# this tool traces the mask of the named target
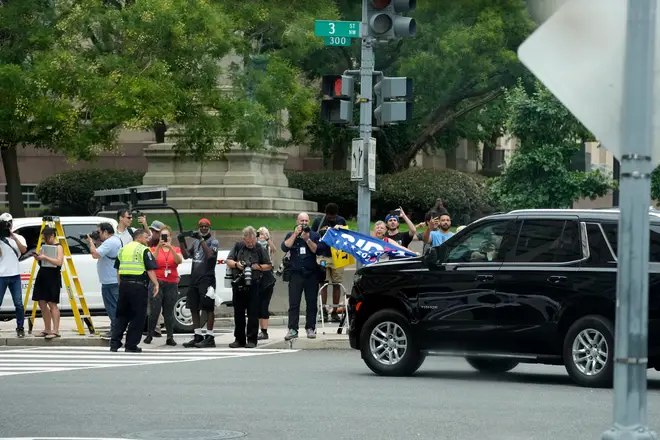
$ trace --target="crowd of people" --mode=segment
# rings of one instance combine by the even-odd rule
[[[115,352],[123,345],[128,352],[140,352],[139,344],[146,323],[146,345],[161,335],[161,323],[167,332],[166,345],[175,346],[173,309],[178,295],[179,272],[177,267],[186,259],[192,259],[192,269],[186,297],[187,305],[191,312],[194,330],[193,338],[182,346],[189,348],[214,348],[215,301],[210,293],[217,287],[216,268],[219,242],[211,232],[211,222],[204,217],[198,221],[197,230],[178,235],[176,246],[172,229],[160,221],[154,221],[149,225],[144,214],[137,213],[140,229],[131,227],[135,213],[127,209],[117,211],[117,229],[110,223],[99,223],[96,234],[87,235],[90,253],[96,261],[104,306],[111,322],[110,330],[101,336],[110,341],[110,349]],[[288,284],[288,331],[284,339],[289,340],[299,337],[301,301],[304,295],[306,306],[304,327],[307,338],[315,338],[320,286],[323,320],[340,322],[341,285],[344,279],[344,267],[335,267],[331,248],[321,240],[328,228],[348,227],[346,219],[338,214],[340,208],[334,203],[328,203],[323,214],[312,221],[307,213],[299,213],[294,227],[277,247],[267,228],[247,226],[242,232],[242,239],[233,244],[226,260],[231,283],[235,325],[234,340],[228,347],[255,348],[259,341],[268,339],[269,307],[278,275]],[[375,224],[372,236],[411,252],[408,246],[415,240],[423,242],[423,253],[430,247],[439,245],[452,236],[450,215],[439,198],[437,205],[427,213],[424,222],[415,225],[400,207]],[[36,336],[52,339],[60,336],[59,329],[60,316],[58,308],[61,286],[61,269],[64,259],[54,228],[47,227],[42,230],[43,243],[57,249],[48,256],[44,251],[35,256],[40,267],[35,280],[32,299],[38,302],[44,322],[44,329]],[[0,306],[6,290],[10,290],[16,308],[17,336],[24,337],[24,315],[18,264],[20,255],[25,252],[25,239],[11,232],[7,238],[0,238]],[[282,263],[276,272],[273,263],[278,246],[284,254]],[[399,232],[400,220],[406,223],[409,231]],[[1,214],[0,221],[12,221],[10,214]],[[332,303],[328,305],[328,289],[332,289]],[[125,332],[125,344],[121,343]]]

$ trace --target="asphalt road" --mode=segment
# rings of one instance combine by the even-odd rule
[[[293,439],[318,440],[365,439],[502,440],[599,439],[611,423],[611,390],[584,389],[573,385],[561,367],[522,366],[494,380],[473,372],[462,359],[429,358],[414,378],[383,378],[372,375],[355,351],[306,351],[233,358],[5,376],[0,377],[2,408],[0,412],[0,437],[119,437],[137,439],[166,439],[207,440],[233,437],[219,431],[243,432],[250,439],[289,440]],[[649,425],[660,429],[660,373],[650,371]]]

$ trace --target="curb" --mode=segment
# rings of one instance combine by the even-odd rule
[[[258,345],[257,348],[268,349],[283,349],[306,350],[351,350],[351,349],[348,339],[296,339],[289,341],[281,340],[262,345]]]
[[[25,347],[56,346],[87,347],[109,347],[108,342],[100,338],[90,337],[62,337],[49,340],[48,339],[32,337],[20,338],[13,337],[15,338],[0,338],[0,346]]]

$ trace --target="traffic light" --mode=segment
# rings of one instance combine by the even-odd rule
[[[411,18],[402,16],[401,14],[415,10],[416,6],[416,0],[362,0],[367,2],[368,20],[368,36],[376,38],[380,40],[393,40],[405,37],[414,37],[416,34],[416,21]]]
[[[410,120],[412,116],[413,83],[411,78],[401,77],[383,77],[381,81],[374,86],[374,90],[376,98],[376,107],[374,111],[374,115],[377,126],[389,125],[393,122]]]
[[[353,118],[353,98],[355,81],[353,77],[344,75],[324,75],[322,78],[322,93],[324,97],[321,103],[321,116],[323,120],[336,124],[342,124],[351,123]]]

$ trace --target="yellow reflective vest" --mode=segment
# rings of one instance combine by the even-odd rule
[[[120,266],[118,270],[119,275],[142,275],[146,270],[143,258],[144,252],[148,248],[137,241],[133,241],[120,249],[117,257],[120,263]]]

